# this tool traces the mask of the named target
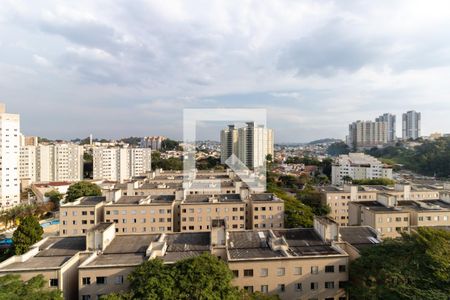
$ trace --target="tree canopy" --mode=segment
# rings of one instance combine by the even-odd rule
[[[72,202],[81,197],[86,196],[100,196],[102,195],[100,187],[93,183],[92,183],[85,181],[81,181],[71,185],[68,189],[65,200],[68,202]]]
[[[181,158],[177,158],[173,157],[165,159],[161,158],[161,154],[157,151],[153,151],[152,154],[152,159],[151,163],[152,165],[152,169],[175,170],[182,170],[183,168],[183,162]]]
[[[21,280],[19,275],[13,275],[10,274],[0,277],[0,300],[20,300],[24,299],[35,300],[63,300],[62,293],[58,290],[53,289],[51,290],[46,288],[45,286],[47,282],[42,275],[38,275],[25,282]]]
[[[341,141],[340,142],[336,142],[330,145],[327,150],[327,154],[333,156],[338,156],[343,154],[347,154],[351,151],[350,150],[349,146],[345,143]]]
[[[55,208],[58,208],[61,200],[63,199],[63,194],[62,194],[56,190],[52,190],[50,191],[45,193],[45,197],[48,197],[51,202],[55,205]]]
[[[22,219],[18,228],[14,231],[12,239],[13,239],[14,251],[16,255],[20,255],[28,251],[30,246],[42,239],[43,232],[43,228],[41,227],[37,218],[33,216],[27,216]]]
[[[404,235],[399,239],[388,239],[379,245],[363,250],[361,257],[350,264],[350,279],[348,288],[350,299],[423,299],[427,300],[448,299],[450,292],[450,232],[431,228],[422,227],[410,235]]]

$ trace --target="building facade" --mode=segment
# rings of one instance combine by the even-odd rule
[[[408,111],[402,115],[402,139],[405,140],[412,139],[416,139],[420,137],[421,135],[421,113],[414,111]]]
[[[378,122],[385,122],[387,126],[386,125],[387,135],[387,142],[393,142],[397,139],[396,132],[396,116],[392,114],[388,113],[385,113],[377,118],[375,121]]]
[[[64,181],[79,181],[83,179],[83,157],[84,151],[83,147],[75,144],[67,143],[61,143],[59,144],[39,144],[36,148],[36,181],[41,182]]]
[[[349,125],[349,134],[347,138],[347,145],[353,149],[359,149],[377,147],[382,146],[389,142],[388,129],[388,122],[382,121],[356,121]]]
[[[107,180],[123,182],[123,181],[128,180],[136,176],[141,176],[150,171],[151,171],[151,153],[152,149],[148,148],[108,147],[95,147],[93,150],[93,176],[94,180]]]
[[[162,136],[149,136],[141,138],[140,147],[145,148],[150,148],[153,150],[161,150],[162,145],[163,141],[167,139],[166,137]]]
[[[17,114],[11,114],[6,112],[6,108],[4,104],[0,103],[0,204],[1,208],[8,208],[20,204],[20,181],[19,177],[20,137],[20,116]]]

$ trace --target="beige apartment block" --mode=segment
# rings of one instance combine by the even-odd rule
[[[105,203],[105,197],[90,196],[80,198],[73,202],[66,203],[60,206],[60,236],[70,236],[85,235],[90,228],[103,221],[103,207]]]
[[[107,222],[114,222],[116,225],[116,232],[119,234],[138,233],[173,232],[173,223],[174,205],[175,195],[155,195],[146,197],[140,196],[121,196],[118,200],[109,202],[104,207],[104,220]]]
[[[240,230],[245,229],[246,219],[245,221],[246,213],[246,204],[241,198],[240,194],[223,194],[221,195],[186,195],[185,200],[180,203],[180,232],[191,232],[196,231],[198,232],[211,230],[211,221],[213,220],[222,219],[226,221],[228,230]]]
[[[88,255],[83,252],[86,250],[85,237],[47,237],[32,246],[28,252],[19,256],[14,256],[0,263],[0,276],[11,274],[16,274],[20,275],[22,280],[26,281],[38,275],[43,275],[48,289],[58,289],[63,291],[64,299],[73,300],[78,299],[78,286],[77,282],[78,272],[78,267],[81,261]]]
[[[256,194],[250,194],[249,211],[249,229],[277,229],[284,228],[284,202],[273,194],[271,193],[260,193]]]
[[[378,231],[382,238],[395,238],[400,236],[402,232],[410,232],[412,226],[450,226],[450,202],[443,200],[397,200],[396,195],[379,195],[378,201],[362,202],[356,202],[350,203],[349,210],[349,221],[350,225],[361,225],[370,226]]]

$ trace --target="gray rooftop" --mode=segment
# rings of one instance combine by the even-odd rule
[[[263,201],[261,202],[268,201],[276,201],[280,202],[282,201],[273,194],[271,193],[259,193],[257,194],[251,194],[250,197],[253,201]]]
[[[368,226],[349,226],[347,227],[340,227],[339,232],[342,240],[347,242],[352,245],[358,249],[360,249],[377,244],[381,241],[378,240],[377,234],[374,229]]]
[[[45,256],[70,256],[75,254],[80,251],[86,251],[86,239],[83,235],[78,237],[49,237],[39,248],[40,252],[36,256],[44,257]]]
[[[137,253],[145,253],[147,249],[151,242],[155,242],[159,238],[160,234],[147,234],[143,235],[137,234],[132,235],[117,235],[111,243],[107,247],[104,252],[104,254],[114,254]]]
[[[78,205],[94,206],[106,200],[106,197],[100,196],[85,196],[87,197],[82,197],[80,200],[80,204]]]

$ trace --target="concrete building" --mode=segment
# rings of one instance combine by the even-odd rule
[[[20,204],[19,155],[20,157],[20,116],[17,114],[11,114],[6,112],[5,104],[0,103],[0,206],[2,209],[11,207]]]
[[[22,133],[20,136],[20,146],[37,146],[38,144],[38,137],[36,136],[24,136]]]
[[[66,203],[60,206],[60,236],[73,236],[86,235],[88,230],[103,221],[103,212],[106,198],[94,196],[92,197],[82,197],[73,202]]]
[[[94,180],[98,179],[116,181],[122,182],[131,179],[136,176],[141,176],[150,171],[151,171],[151,153],[152,149],[148,148],[130,148],[126,147],[122,148],[118,147],[112,147],[108,148],[104,147],[95,147],[93,150],[93,176]]]
[[[385,122],[387,125],[386,129],[387,131],[387,143],[396,141],[397,138],[396,133],[396,116],[392,114],[388,113],[385,113],[377,118],[375,121],[378,122]]]
[[[388,127],[388,122],[382,121],[356,121],[349,125],[349,134],[347,137],[347,143],[350,148],[355,149],[362,149],[383,146],[389,142]]]
[[[376,201],[349,202],[349,225],[362,225],[369,226],[377,230],[382,238],[395,238],[401,236],[402,232],[410,233],[411,227],[436,226],[450,226],[450,198],[445,198],[437,200],[399,200],[396,195],[387,193],[378,195]]]
[[[255,126],[255,122],[248,122],[247,126],[236,129],[234,125],[229,125],[229,128],[221,131],[221,162],[224,163],[233,154],[237,156],[248,168],[253,169],[264,167],[265,165],[267,155],[271,155],[273,158],[274,152],[274,138],[272,129],[269,129],[262,126]]]
[[[354,180],[383,178],[392,179],[392,167],[386,165],[374,157],[361,153],[350,153],[347,155],[341,155],[337,158],[335,160],[332,166],[332,184],[336,185],[340,185],[344,183],[344,179],[349,177]]]
[[[161,150],[162,144],[163,141],[167,139],[166,137],[162,136],[149,136],[141,138],[140,147],[145,148],[150,148],[153,150]]]
[[[29,187],[32,183],[36,182],[36,177],[37,173],[36,168],[36,146],[30,145],[20,147],[19,164],[19,174],[21,186],[22,190]]]
[[[330,206],[330,213],[328,216],[341,226],[348,226],[349,217],[348,210],[350,202],[376,201],[379,194],[388,193],[394,195],[401,200],[427,200],[440,199],[442,196],[442,192],[446,190],[442,187],[418,185],[402,184],[397,184],[394,186],[366,186],[362,185],[358,186],[354,185],[345,185],[342,187],[329,186],[319,187],[318,190],[321,195],[321,204]]]
[[[402,115],[402,138],[403,140],[414,139],[421,137],[421,113],[414,111],[408,111]]]
[[[39,144],[36,148],[36,181],[39,182],[68,181],[79,181],[83,179],[83,157],[84,151],[83,147],[75,144],[67,143],[61,143],[59,144]]]

